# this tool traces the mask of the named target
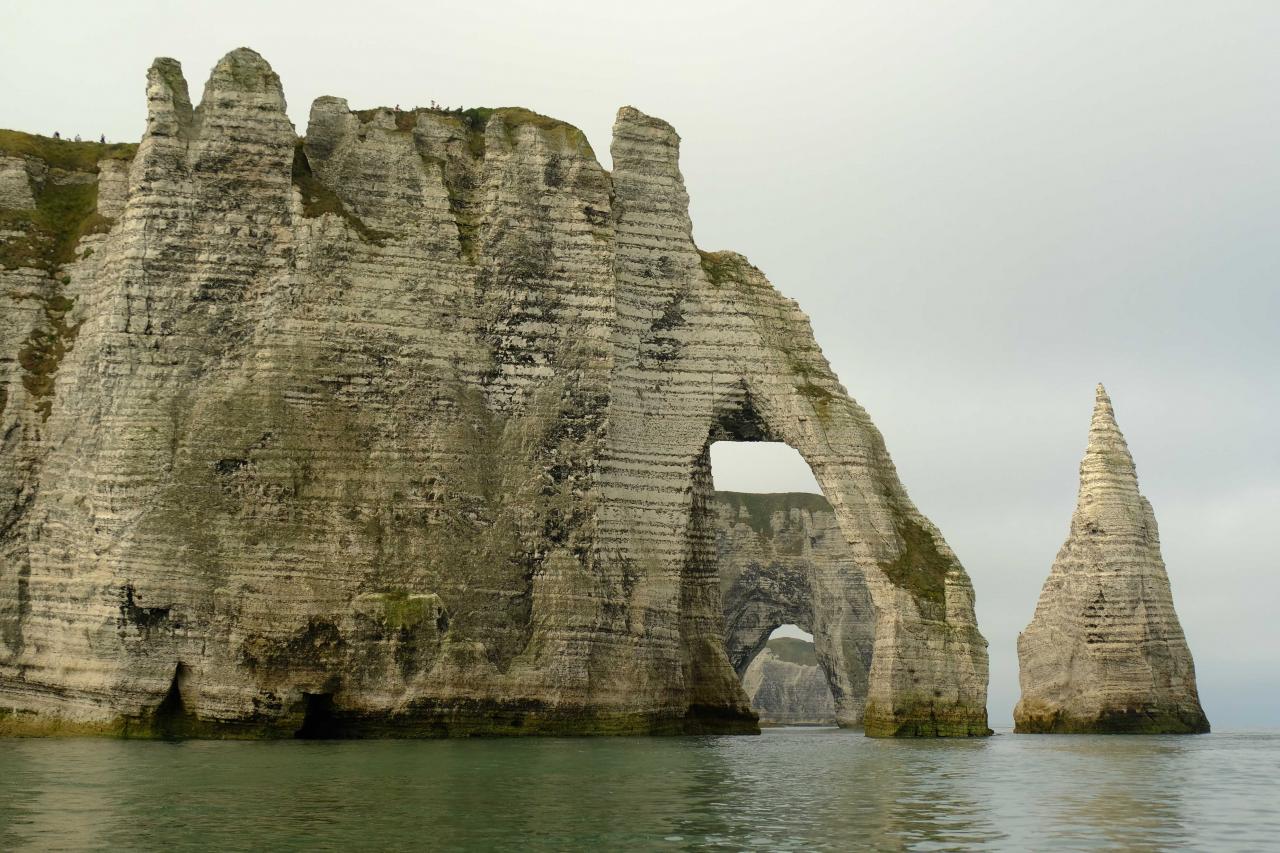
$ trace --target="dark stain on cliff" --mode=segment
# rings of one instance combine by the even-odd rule
[[[126,584],[121,588],[119,609],[120,613],[117,624],[122,637],[131,626],[143,637],[149,639],[153,632],[165,628],[172,630],[180,627],[170,621],[171,605],[147,607],[138,604],[139,597],[133,584]]]

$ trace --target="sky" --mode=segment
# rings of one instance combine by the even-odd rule
[[[810,315],[818,341],[846,387],[876,420],[914,502],[940,527],[974,580],[980,625],[991,645],[990,719],[1007,724],[1017,697],[1016,635],[1028,623],[1055,554],[1067,534],[1097,381],[1106,383],[1158,520],[1176,606],[1196,661],[1203,707],[1217,729],[1280,726],[1280,583],[1275,548],[1280,520],[1280,52],[1280,3],[1264,2],[777,3],[699,2],[270,3],[88,2],[8,3],[0,39],[0,127],[134,141],[144,129],[144,72],[155,55],[180,59],[195,98],[218,57],[242,44],[260,51],[279,73],[300,134],[313,98],[338,94],[358,108],[380,105],[524,106],[582,127],[606,167],[613,114],[626,103],[667,119],[679,130],[696,240],[702,248],[741,250]],[[714,475],[721,486],[762,492],[813,488],[803,463],[765,448],[716,450]]]

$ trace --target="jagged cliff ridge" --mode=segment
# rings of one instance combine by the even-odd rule
[[[1018,641],[1022,696],[1014,711],[1016,731],[1075,733],[1197,733],[1210,731],[1199,701],[1192,658],[1176,614],[1151,504],[1139,492],[1134,464],[1105,389],[1099,384],[1086,452],[1080,467],[1079,496],[1068,539],[1059,552],[1043,588],[1033,620]]]
[[[761,725],[830,725],[835,723],[836,709],[825,675],[818,663],[813,643],[793,638],[777,638],[769,641],[748,667],[743,677],[743,685],[752,706],[759,716]]]
[[[910,503],[875,427],[832,375],[803,314],[738,254],[700,252],[693,242],[674,129],[629,107],[618,112],[609,174],[577,129],[521,109],[351,112],[341,99],[319,98],[301,141],[286,117],[279,79],[259,55],[241,48],[219,61],[196,108],[175,60],[158,59],[147,75],[148,124],[118,199],[107,191],[116,167],[95,157],[83,172],[97,177],[96,225],[53,230],[68,249],[29,260],[4,233],[3,424],[0,452],[0,730],[235,736],[701,731],[755,731],[755,719],[726,655],[714,543],[708,444],[718,438],[786,440],[806,457],[822,485],[878,612],[866,712],[867,732],[879,735],[985,734],[986,648],[973,620],[972,585],[940,534]],[[42,168],[40,152],[16,154],[28,175]],[[18,179],[5,204],[29,204]]]
[[[762,655],[773,631],[783,624],[794,624],[814,635],[815,654],[836,709],[830,716],[844,726],[863,725],[876,637],[876,618],[872,596],[830,504],[820,495],[801,493],[760,494],[715,492],[716,545],[725,623],[725,646],[731,663],[746,685],[750,666]]]

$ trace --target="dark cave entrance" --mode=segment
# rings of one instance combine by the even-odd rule
[[[300,727],[293,736],[298,739],[318,740],[337,739],[344,736],[342,727],[336,713],[332,693],[309,693],[303,692],[304,716]]]
[[[190,668],[182,662],[177,662],[166,696],[155,709],[152,716],[152,724],[155,734],[164,739],[181,739],[192,735],[197,718],[188,708],[184,695],[190,688]]]

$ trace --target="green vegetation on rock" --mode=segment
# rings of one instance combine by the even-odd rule
[[[777,512],[788,512],[795,507],[812,513],[833,511],[829,503],[821,494],[799,493],[750,493],[726,491],[716,491],[717,499],[728,504],[736,511],[746,508],[748,517],[748,523],[752,530],[759,534],[768,535],[772,533],[772,515]]]
[[[922,618],[943,620],[945,616],[945,579],[952,567],[952,561],[939,552],[933,537],[920,523],[902,513],[895,521],[895,527],[901,542],[901,551],[894,560],[880,564],[881,569],[893,584],[910,592],[920,607]]]
[[[767,642],[766,647],[779,659],[795,664],[806,666],[817,666],[818,663],[814,643],[802,639],[791,637],[776,637]]]
[[[864,721],[864,733],[871,737],[983,737],[991,735],[992,731],[988,726],[985,708],[975,708],[961,704],[945,703],[939,704],[934,699],[921,698],[912,703],[908,697],[904,697],[904,706],[895,713],[886,713],[873,702],[868,704]]]
[[[429,599],[425,596],[411,596],[403,590],[384,593],[384,621],[387,626],[394,629],[413,629],[425,622],[432,614],[428,614],[427,605]]]
[[[733,283],[742,283],[744,278],[742,270],[743,265],[750,268],[750,264],[739,254],[731,251],[709,252],[699,250],[700,264],[709,281],[717,287]]]
[[[75,246],[84,235],[107,230],[112,222],[97,212],[97,181],[86,176],[97,172],[97,163],[104,159],[130,160],[137,151],[136,144],[106,144],[60,140],[9,130],[0,130],[0,154],[40,160],[50,170],[35,195],[36,208],[27,210],[0,210],[0,230],[19,232],[0,243],[0,266],[10,269],[29,268],[53,272],[75,258]]]
[[[1015,720],[1015,732],[1030,734],[1189,734],[1209,733],[1210,726],[1203,713],[1157,709],[1135,709],[1108,711],[1092,718],[1083,718],[1070,715],[1058,709],[1038,714],[1028,714]]]
[[[138,149],[137,143],[104,143],[58,139],[12,130],[0,130],[0,154],[18,157],[32,157],[40,160],[50,167],[70,171],[95,172],[99,161],[106,159],[132,160]]]
[[[55,376],[64,356],[72,348],[80,326],[67,324],[66,317],[75,302],[58,294],[42,300],[46,323],[34,327],[18,353],[18,361],[24,372],[22,376],[23,385],[34,400],[36,411],[46,420],[51,412]]]
[[[304,141],[300,140],[296,143],[292,169],[292,179],[302,195],[304,216],[311,218],[333,213],[344,219],[364,241],[380,246],[389,234],[371,228],[345,206],[339,196],[314,175],[304,149]]]

